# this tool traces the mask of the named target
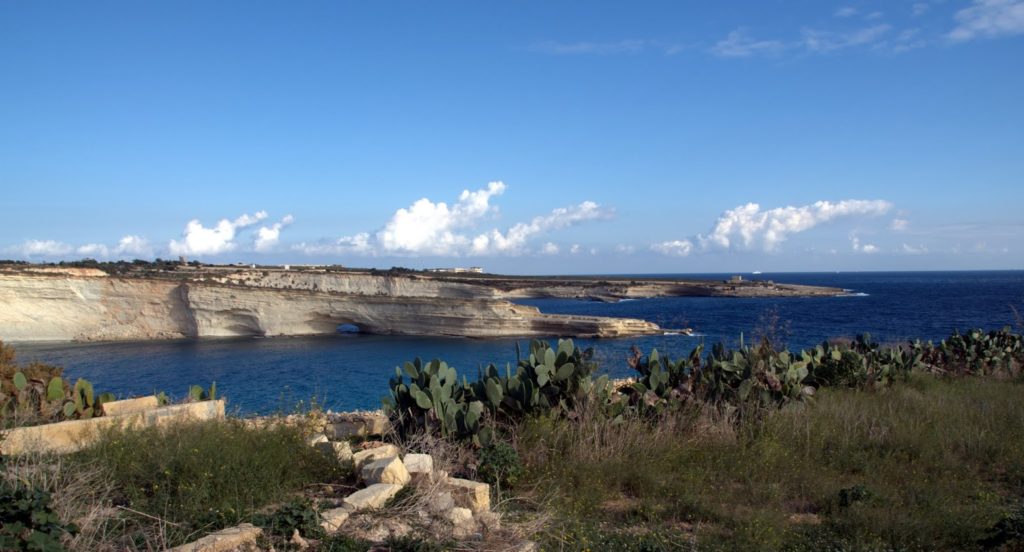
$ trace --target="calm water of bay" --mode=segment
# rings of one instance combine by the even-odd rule
[[[35,360],[64,366],[67,378],[88,378],[100,390],[128,397],[163,390],[173,397],[182,397],[190,384],[208,385],[213,380],[229,401],[229,408],[242,413],[286,411],[314,396],[332,410],[377,408],[387,392],[387,382],[397,364],[416,358],[441,358],[472,378],[480,367],[492,362],[501,366],[515,361],[515,339],[448,339],[361,335],[357,334],[300,338],[250,338],[121,343],[15,343],[20,361]],[[993,329],[1019,323],[1012,309],[1024,315],[1024,271],[990,271],[982,272],[808,273],[763,274],[756,277],[777,282],[831,286],[852,290],[850,296],[827,298],[740,299],[736,298],[661,298],[608,303],[554,299],[522,301],[546,312],[641,318],[668,328],[692,327],[696,336],[662,336],[609,340],[576,340],[581,347],[593,347],[604,372],[617,376],[629,375],[624,359],[633,343],[646,351],[654,347],[673,356],[684,355],[702,341],[735,343],[742,332],[748,341],[772,325],[792,349],[810,346],[827,338],[870,332],[878,341],[895,342],[913,338],[939,340],[955,329],[978,327]],[[686,275],[724,280],[728,274]],[[528,340],[519,340],[526,351]]]

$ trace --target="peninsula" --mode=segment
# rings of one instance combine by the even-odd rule
[[[471,337],[538,337],[543,336],[616,337],[655,334],[668,330],[641,319],[546,314],[534,307],[513,303],[514,299],[551,297],[609,301],[631,298],[675,296],[832,296],[844,293],[838,289],[739,280],[715,281],[603,277],[526,277],[483,274],[448,274],[396,269],[386,271],[323,267],[280,267],[231,266],[138,261],[134,263],[105,263],[58,265],[0,264],[0,341],[113,341],[210,337],[311,335],[335,333],[340,325],[352,325],[365,333]]]

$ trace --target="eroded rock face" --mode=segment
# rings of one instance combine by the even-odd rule
[[[43,273],[0,269],[0,339],[18,341],[47,340],[128,340],[200,337],[314,335],[335,333],[339,324],[354,324],[368,333],[478,337],[580,336],[587,337],[613,337],[657,333],[659,326],[641,320],[543,314],[533,307],[516,305],[500,298],[500,291],[483,286],[437,280],[380,276],[275,271],[264,277],[260,272],[244,272],[219,276],[199,273],[175,278],[115,277],[96,271]]]

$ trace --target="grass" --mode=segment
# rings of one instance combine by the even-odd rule
[[[617,424],[585,411],[577,422],[534,420],[520,430],[517,446],[533,488],[551,489],[550,499],[563,523],[548,538],[549,548],[574,550],[601,549],[593,543],[630,537],[637,550],[701,549],[798,550],[974,550],[1020,502],[1024,492],[1024,388],[1017,384],[972,378],[951,381],[916,375],[910,382],[874,392],[839,389],[822,391],[813,403],[776,411],[761,419],[737,424],[704,411],[675,414],[656,421],[629,419]]]
[[[284,425],[256,429],[238,420],[229,419],[114,432],[107,435],[96,445],[74,456],[73,461],[100,472],[113,484],[113,501],[125,515],[124,546],[131,548],[174,546],[216,529],[250,519],[260,509],[287,500],[308,485],[338,481],[347,475],[338,464],[305,444],[300,430]]]

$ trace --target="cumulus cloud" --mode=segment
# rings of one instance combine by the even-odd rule
[[[355,254],[366,255],[441,256],[484,255],[504,254],[515,255],[530,252],[529,242],[545,234],[587,221],[609,216],[609,212],[592,202],[586,201],[578,205],[554,209],[550,214],[538,216],[529,221],[516,224],[503,232],[497,229],[474,235],[471,229],[498,209],[492,205],[492,199],[503,194],[507,187],[501,182],[490,182],[486,188],[474,191],[464,190],[453,205],[422,198],[406,208],[398,209],[379,231],[372,234],[364,232],[325,243],[303,243],[293,246],[294,250],[310,254]],[[534,252],[552,254],[560,249],[549,241]]]
[[[904,253],[912,255],[918,255],[925,254],[929,251],[927,247],[923,245],[914,246],[904,243],[903,243],[900,250]]]
[[[112,247],[98,243],[92,243],[83,245],[76,248],[75,252],[80,255],[102,259],[132,257],[149,257],[153,256],[153,251],[151,246],[145,238],[133,235],[126,235],[119,240],[118,244]]]
[[[6,249],[7,252],[27,257],[51,257],[65,255],[73,251],[73,247],[66,243],[53,240],[27,240],[19,245],[10,247]]]
[[[289,225],[294,221],[294,217],[289,214],[284,217],[278,222],[270,226],[264,226],[259,228],[256,233],[256,238],[254,242],[254,249],[258,252],[267,252],[274,248],[279,242],[281,232],[283,228]]]
[[[223,219],[211,228],[204,227],[198,219],[191,220],[187,224],[181,241],[171,240],[168,247],[171,254],[176,255],[215,255],[234,250],[236,246],[235,238],[238,230],[254,225],[269,216],[266,211],[260,211],[252,215],[244,214],[234,220]]]
[[[947,36],[954,41],[966,41],[981,37],[994,37],[1024,34],[1024,0],[974,0],[972,6],[961,10],[956,13],[955,18],[957,25]]]
[[[562,229],[586,221],[607,217],[608,213],[603,210],[594,202],[586,201],[578,205],[555,209],[548,215],[536,217],[527,223],[518,223],[503,234],[496,229],[488,233],[479,235],[472,240],[471,252],[475,254],[521,253],[528,240],[534,236],[555,230]]]
[[[909,224],[909,221],[899,218],[894,218],[890,224],[890,229],[896,231],[903,231],[907,229]]]
[[[655,251],[666,255],[683,257],[687,256],[693,251],[694,247],[693,242],[687,239],[688,240],[676,240],[653,244],[650,248]]]
[[[435,203],[426,198],[422,198],[409,207],[399,209],[376,235],[376,241],[382,251],[387,253],[448,255],[455,254],[469,244],[469,238],[455,231],[461,228],[471,226],[493,209],[490,205],[490,198],[503,194],[507,186],[501,182],[490,182],[486,188],[472,192],[464,190],[457,201],[451,208],[444,202]]]
[[[851,237],[851,246],[854,251],[859,253],[872,254],[876,253],[880,250],[878,247],[872,244],[862,244],[859,238],[855,235]]]
[[[635,253],[635,247],[631,245],[620,244],[616,245],[614,249],[617,253],[629,255]]]
[[[838,202],[820,201],[805,206],[790,206],[764,210],[757,203],[749,203],[724,212],[718,219],[710,232],[690,238],[663,242],[653,245],[652,249],[667,255],[686,256],[699,246],[701,250],[714,249],[727,249],[775,251],[790,236],[838,219],[865,216],[876,216],[884,214],[892,208],[891,203],[881,200],[843,200]]]
[[[712,54],[722,57],[749,57],[757,55],[775,55],[785,49],[785,44],[776,40],[757,40],[750,37],[744,28],[739,28],[732,31],[723,39],[717,42],[711,49]]]

